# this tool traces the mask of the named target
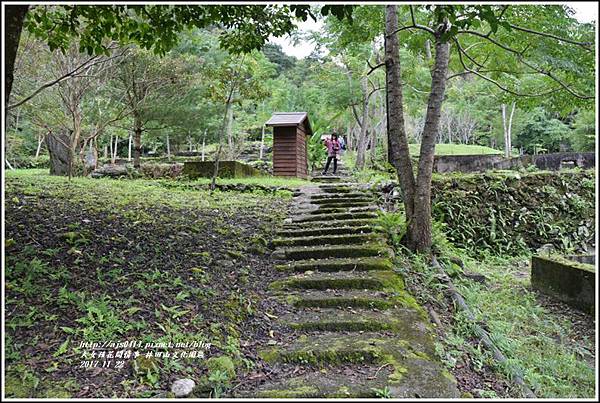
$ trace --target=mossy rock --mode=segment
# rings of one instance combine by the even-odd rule
[[[149,373],[158,373],[159,369],[158,359],[154,357],[147,357],[143,355],[140,355],[132,361],[132,366],[134,373],[140,376],[145,376]]]
[[[233,379],[236,375],[235,365],[233,360],[229,356],[222,356],[212,357],[206,361],[206,365],[210,374],[216,371],[220,371],[227,374],[228,379]]]
[[[219,161],[219,168],[218,177],[223,178],[236,178],[245,177],[262,176],[261,171],[238,161]],[[214,173],[214,161],[185,161],[182,174],[194,179],[201,177],[211,177]]]
[[[30,373],[30,376],[23,377],[12,374],[7,374],[5,378],[5,385],[4,393],[7,398],[28,398],[35,397],[39,384],[40,379]]]

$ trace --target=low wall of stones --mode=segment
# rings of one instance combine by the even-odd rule
[[[581,262],[584,261],[590,261],[595,258],[587,256],[581,256],[567,257],[550,255],[552,256],[533,256],[531,263],[531,283],[533,287],[544,293],[552,296],[572,306],[590,313],[594,313],[595,301],[595,267],[591,264]]]
[[[501,155],[454,155],[436,156],[434,159],[434,172],[442,173],[451,172],[481,172],[489,170],[502,169],[514,169],[525,168],[534,164],[538,169],[555,171],[565,168],[569,168],[580,167],[586,169],[590,169],[595,167],[595,153],[591,152],[582,153],[572,152],[531,155],[525,155],[506,159]]]

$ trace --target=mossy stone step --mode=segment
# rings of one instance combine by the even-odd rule
[[[309,273],[305,273],[296,275],[280,280],[274,281],[269,285],[269,289],[274,290],[304,289],[323,290],[333,289],[338,290],[354,289],[355,290],[382,290],[386,289],[386,285],[387,277],[380,278],[373,274],[378,272],[343,272],[331,273],[327,272]],[[398,286],[402,290],[402,283],[399,279]],[[393,272],[385,272],[386,274],[391,273],[393,276]]]
[[[397,370],[392,366],[383,367],[379,364],[363,365],[359,367],[360,373],[353,376],[348,374],[348,368],[343,366],[323,369],[318,369],[296,376],[282,380],[267,382],[252,390],[239,390],[234,394],[237,397],[276,398],[381,398],[378,391],[386,389],[390,398],[456,398],[460,397],[454,377],[433,361],[418,358],[406,360],[403,364],[403,372]]]
[[[391,260],[387,258],[369,257],[364,257],[360,258],[345,258],[329,259],[307,260],[302,260],[274,266],[278,271],[287,272],[302,272],[311,271],[330,272],[353,271],[369,271],[373,270],[382,271],[390,271],[394,268]]]
[[[348,192],[334,193],[330,192],[310,194],[310,200],[338,200],[343,199],[347,200],[366,199],[372,200],[374,196],[370,193],[365,192],[361,192],[351,191],[353,192]]]
[[[282,230],[277,232],[278,236],[283,237],[295,238],[296,237],[314,236],[333,235],[365,234],[374,232],[375,228],[371,226],[364,225],[355,227],[347,226],[321,228],[290,230]]]
[[[280,316],[281,323],[294,329],[304,331],[357,332],[361,331],[366,332],[388,331],[403,335],[418,333],[425,338],[427,329],[425,324],[427,319],[426,315],[422,309],[404,308],[396,308],[384,310],[373,310],[361,308],[348,309],[348,310],[332,308],[321,308],[313,310],[307,309]]]
[[[292,222],[324,221],[327,220],[342,220],[365,219],[374,219],[378,217],[377,213],[373,212],[361,212],[349,213],[343,212],[345,213],[317,214],[302,215],[292,218]]]
[[[397,307],[403,307],[414,306],[415,302],[413,298],[406,292],[391,292],[376,290],[329,289],[325,290],[307,290],[305,289],[297,292],[286,291],[282,296],[286,302],[300,308],[306,308],[310,307],[319,308],[374,308],[382,310]]]
[[[354,363],[358,364],[369,363],[389,364],[399,371],[403,371],[402,362],[408,359],[421,358],[430,360],[435,357],[435,349],[431,337],[420,338],[414,334],[400,335],[389,335],[373,332],[353,333],[325,332],[316,334],[302,335],[292,342],[284,346],[278,346],[266,348],[259,351],[259,356],[268,363],[273,364],[277,362],[284,363],[298,363],[319,366],[330,364]]]
[[[314,176],[316,177],[312,177],[311,180],[313,182],[340,182],[342,178],[339,176]]]
[[[329,245],[351,245],[368,243],[373,242],[378,240],[382,240],[382,235],[371,233],[365,233],[367,234],[333,235],[315,236],[295,237],[274,239],[271,243],[275,246],[306,246]]]
[[[327,228],[342,227],[356,227],[369,225],[370,226],[374,225],[373,219],[367,219],[341,220],[305,221],[307,222],[293,222],[283,225],[283,228],[287,230],[302,229]]]
[[[315,204],[324,207],[328,207],[332,208],[339,207],[355,207],[368,206],[373,204],[375,202],[371,199],[364,198],[366,199],[354,199],[356,200],[350,199],[351,200],[343,199],[339,199],[329,200],[325,199],[317,200],[312,200],[310,204]]]
[[[386,245],[378,243],[369,243],[350,248],[344,245],[320,246],[294,247],[276,249],[272,256],[277,259],[298,260],[314,259],[337,258],[366,257],[391,257],[391,252]]]
[[[375,212],[379,210],[377,206],[371,205],[359,206],[341,207],[337,206],[333,207],[327,206],[321,206],[315,210],[311,210],[306,213],[315,215],[318,214],[326,214],[347,213],[370,212]]]

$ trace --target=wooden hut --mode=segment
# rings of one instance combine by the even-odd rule
[[[306,112],[276,112],[272,116],[264,125],[273,127],[273,174],[277,176],[284,176],[304,178],[308,177],[307,137],[312,135],[312,131]]]

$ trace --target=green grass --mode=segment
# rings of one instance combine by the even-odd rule
[[[476,320],[486,322],[492,339],[508,358],[509,364],[522,369],[525,381],[539,398],[589,398],[594,396],[595,382],[595,370],[582,359],[588,353],[571,339],[572,327],[571,323],[550,313],[537,302],[535,295],[530,289],[530,280],[528,276],[521,276],[523,272],[529,273],[529,256],[513,258],[496,258],[490,257],[482,261],[467,260],[467,266],[470,271],[483,274],[489,279],[486,285],[468,281],[456,281],[457,287],[476,316]],[[593,348],[593,340],[588,340],[587,344]]]
[[[255,363],[249,357],[257,356],[250,345],[240,345],[240,340],[259,340],[270,323],[259,302],[265,300],[269,279],[269,243],[286,214],[291,192],[217,191],[213,193],[190,185],[191,181],[73,178],[50,176],[46,170],[17,170],[6,172],[5,228],[6,348],[6,396],[11,397],[70,397],[82,388],[75,385],[90,385],[89,372],[79,368],[82,350],[78,342],[137,340],[144,342],[210,342],[214,347],[209,354],[226,354],[249,368]],[[141,397],[157,389],[168,390],[174,378],[200,378],[206,370],[204,360],[192,359],[172,360],[158,359],[159,373],[130,373],[132,363],[128,360],[122,370],[108,370],[92,376],[97,385],[87,397]]]
[[[164,185],[176,192],[172,195],[166,195],[167,199],[171,196],[177,197],[181,193],[177,193],[178,184],[181,184],[181,192],[186,192],[185,185],[190,184],[210,184],[211,178],[201,178],[194,180],[180,180],[176,181],[168,179],[127,179],[117,180],[109,178],[100,178],[96,179],[81,177],[74,177],[70,184],[75,189],[80,189],[90,184],[98,185],[98,190],[109,191],[115,188],[123,189],[123,194],[125,195],[132,192],[145,191],[151,192],[151,197],[154,196],[155,201],[162,198],[165,194],[164,190],[154,191]],[[292,189],[310,183],[309,181],[298,178],[291,178],[268,176],[261,176],[259,177],[231,178],[217,178],[217,184],[232,184],[255,185],[283,187]],[[47,169],[19,169],[12,171],[6,171],[6,178],[18,178],[26,183],[41,180],[43,184],[56,184],[69,183],[67,177],[50,176]],[[186,193],[186,198],[191,195]]]
[[[231,178],[221,178],[217,179],[217,184],[234,184],[257,185],[267,186],[286,187],[292,188],[308,184],[311,182],[309,181],[298,178],[292,178],[269,176],[263,176],[259,177]],[[200,178],[193,181],[195,183],[200,183],[207,184],[211,182],[211,178]]]
[[[499,154],[503,154],[503,152],[486,146],[476,145],[454,144],[436,144],[435,155],[466,155]],[[411,156],[418,156],[420,151],[420,144],[409,144],[409,148]]]

